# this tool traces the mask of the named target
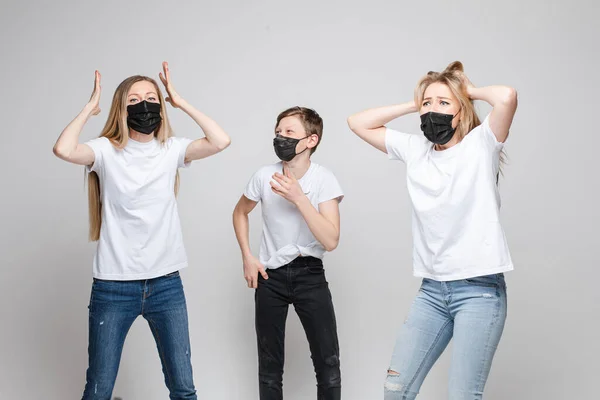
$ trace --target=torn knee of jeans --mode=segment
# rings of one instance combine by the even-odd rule
[[[327,357],[323,359],[323,364],[316,369],[316,373],[318,385],[326,388],[339,387],[341,382],[340,361],[338,355],[334,353],[334,355]]]
[[[280,385],[280,384],[277,380],[269,379],[260,379],[260,383],[267,386],[268,387],[279,387]]]
[[[318,374],[317,378],[319,387],[320,386],[325,388],[329,388],[340,387],[341,383],[341,374],[339,368],[332,368],[323,373]]]
[[[339,366],[340,362],[338,357],[337,355],[333,355],[329,357],[328,357],[324,360],[325,364],[329,367],[334,367]]]
[[[268,373],[259,373],[259,381],[260,383],[268,386],[269,387],[280,387],[282,384],[282,374]]]
[[[401,382],[400,378],[400,374],[393,370],[388,370],[388,375],[384,385],[384,389],[387,391],[402,391],[404,387],[404,386]]]

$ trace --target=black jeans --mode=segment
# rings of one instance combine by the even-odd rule
[[[341,396],[341,381],[338,338],[333,303],[321,260],[313,257],[298,257],[290,263],[277,269],[267,271],[270,279],[266,280],[259,275],[258,287],[255,292],[255,321],[258,345],[259,367],[259,388],[261,400],[279,400],[283,398],[282,386],[283,376],[285,327],[289,304],[293,304],[305,331],[309,344],[317,381],[317,400],[339,400]]]

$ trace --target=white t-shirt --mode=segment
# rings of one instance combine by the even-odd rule
[[[500,198],[497,183],[497,174],[499,170],[499,159],[503,144],[498,142],[489,125],[489,115],[481,124],[468,133],[460,143],[444,151],[436,151],[433,144],[423,136],[398,132],[388,128],[386,132],[386,147],[390,159],[404,161],[407,166],[407,185],[413,209],[412,228],[414,245],[413,252],[414,275],[441,281],[448,281],[505,272],[514,269],[504,233],[499,220]]]
[[[115,280],[133,280],[150,279],[176,271],[187,266],[187,257],[185,252],[174,190],[177,168],[189,166],[184,161],[187,147],[191,139],[171,137],[163,146],[155,139],[145,144],[129,139],[125,148],[120,150],[113,146],[107,138],[101,137],[85,143],[95,152],[95,163],[87,170],[97,172],[100,181],[102,222],[99,241],[93,264],[93,276],[98,279]]]
[[[260,262],[268,269],[275,269],[287,264],[299,256],[310,256],[322,259],[326,252],[321,243],[316,240],[297,207],[271,190],[270,182],[274,173],[282,173],[283,164],[280,162],[275,164],[262,167],[251,178],[244,192],[245,197],[256,202],[261,202],[263,225],[263,231],[259,257]],[[342,200],[344,195],[338,181],[331,171],[311,161],[310,166],[306,173],[298,180],[301,187],[313,206],[318,210],[318,204],[334,199]]]

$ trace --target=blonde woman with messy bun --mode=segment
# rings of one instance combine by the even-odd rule
[[[517,95],[515,89],[504,86],[474,87],[464,73],[461,62],[453,62],[442,72],[430,72],[418,82],[412,102],[362,111],[348,118],[350,129],[362,139],[388,155],[390,159],[403,161],[406,165],[408,190],[412,205],[413,257],[414,275],[424,279],[407,318],[398,335],[384,388],[385,400],[415,399],[426,376],[449,342],[454,340],[449,383],[449,399],[454,400],[481,400],[494,355],[503,331],[507,310],[506,286],[503,274],[514,268],[505,236],[499,221],[500,198],[497,183],[504,147],[517,106]],[[401,133],[384,126],[394,119],[415,112],[420,114],[422,135]],[[494,108],[481,123],[473,104],[474,99],[486,101]]]
[[[76,118],[63,130],[54,147],[54,154],[70,163],[86,166],[89,186],[90,240],[99,242],[93,264],[93,280],[89,311],[89,361],[83,399],[110,400],[115,382],[124,342],[129,329],[136,318],[141,315],[146,319],[155,338],[171,399],[197,399],[193,378],[186,302],[179,270],[187,266],[187,258],[183,242],[179,216],[175,197],[179,181],[178,169],[189,166],[192,161],[208,157],[225,149],[230,143],[229,137],[217,123],[186,102],[173,88],[167,62],[159,76],[168,94],[167,99],[163,97],[156,81],[150,77],[136,75],[125,79],[116,89],[106,124],[99,137],[85,143],[79,143],[79,135],[89,118],[100,113],[100,74],[96,70],[94,88],[90,100]],[[206,136],[195,140],[174,137],[168,118],[166,102],[190,115]]]

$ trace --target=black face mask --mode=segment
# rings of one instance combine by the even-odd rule
[[[452,127],[452,121],[455,116],[456,115],[433,112],[427,112],[421,116],[421,129],[428,140],[435,144],[443,145],[449,142],[452,138],[456,130],[457,129]]]
[[[299,142],[309,137],[309,135],[301,139],[289,138],[279,135],[275,135],[277,136],[273,139],[273,143],[276,155],[283,161],[288,162],[292,160],[295,156],[305,151],[306,149],[301,152],[296,154],[296,147]]]
[[[162,119],[160,113],[161,109],[160,104],[155,103],[144,101],[127,106],[128,115],[127,120],[128,127],[138,132],[145,134],[152,134],[160,124]]]

